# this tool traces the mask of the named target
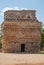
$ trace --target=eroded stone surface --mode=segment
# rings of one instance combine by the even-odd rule
[[[4,14],[4,21],[2,25],[2,51],[4,52],[8,52],[19,53],[23,52],[28,53],[39,53],[40,49],[41,37],[41,22],[38,21],[35,15],[36,15],[34,10],[29,10],[25,11],[27,10],[23,11],[13,11],[9,10],[11,11],[6,11]]]

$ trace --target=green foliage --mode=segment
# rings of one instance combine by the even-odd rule
[[[42,28],[43,33],[44,32],[44,28]]]
[[[40,54],[44,54],[44,52],[40,52]]]
[[[42,28],[42,32],[41,36],[42,40],[41,45],[44,46],[44,28]]]

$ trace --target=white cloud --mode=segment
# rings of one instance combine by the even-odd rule
[[[5,11],[10,10],[27,10],[27,8],[20,8],[16,6],[17,7],[10,8],[12,7],[6,7],[3,9],[2,9],[0,13],[2,13],[0,15],[3,16]]]
[[[5,8],[0,11],[4,12],[8,10],[19,10],[19,8],[17,7],[12,7],[14,8],[8,7]]]
[[[27,10],[27,8],[20,8],[16,6],[17,7],[10,8],[12,7],[7,7],[1,10],[3,12],[7,11],[8,10]]]
[[[44,24],[42,26],[44,29]]]

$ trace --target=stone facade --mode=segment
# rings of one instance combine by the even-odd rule
[[[38,21],[36,17],[36,11],[34,10],[25,10],[19,11],[13,10],[9,10],[5,12],[4,15],[4,22],[2,24],[2,51],[4,52],[17,53],[39,53],[40,49],[41,37],[41,22]]]

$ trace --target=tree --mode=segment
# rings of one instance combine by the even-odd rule
[[[41,48],[43,48],[44,46],[44,28],[42,28],[42,32],[41,37],[42,41],[41,44]]]

